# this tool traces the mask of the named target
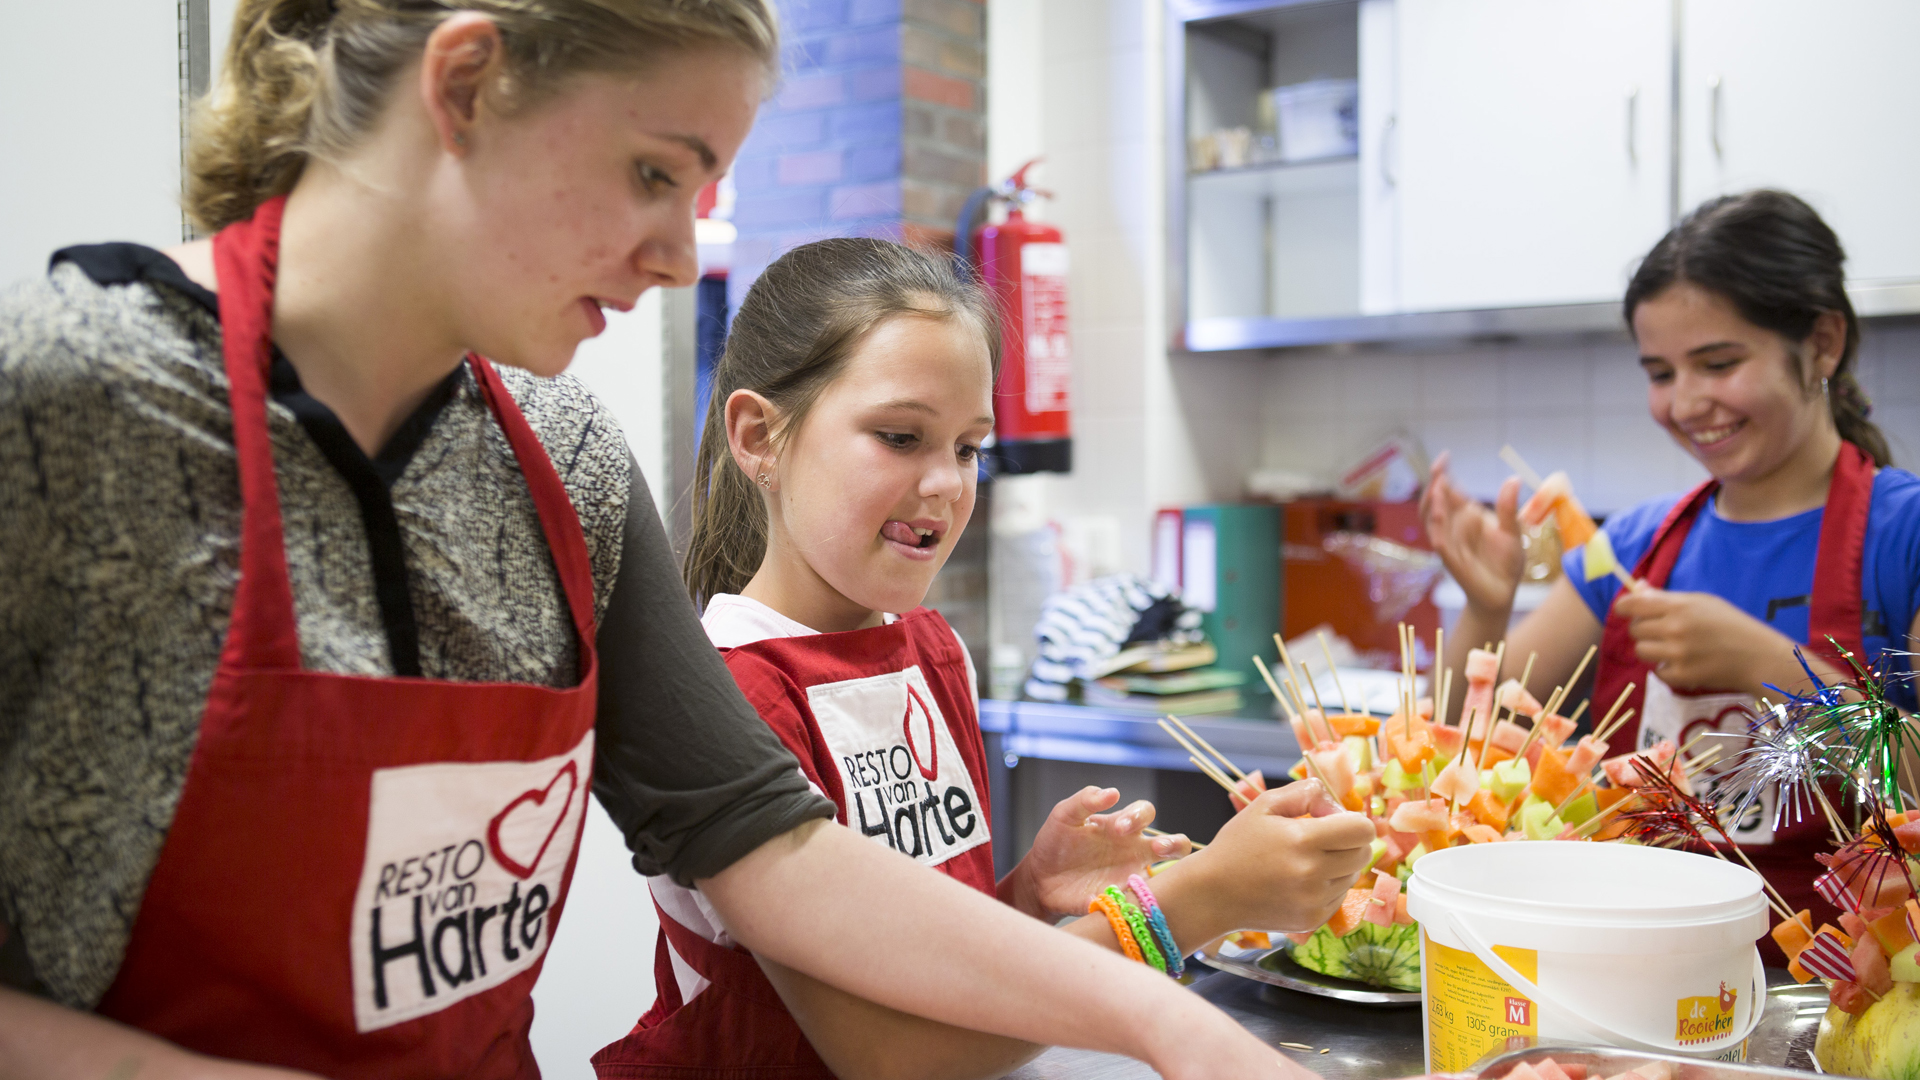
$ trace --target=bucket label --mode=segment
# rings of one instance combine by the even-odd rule
[[[1682,1047],[1711,1042],[1726,1038],[1733,1033],[1738,989],[1729,989],[1723,981],[1717,995],[1684,997],[1677,1000],[1675,1042]]]
[[[1426,978],[1429,1051],[1428,1072],[1463,1072],[1491,1051],[1506,1048],[1509,1039],[1535,1037],[1538,1029],[1538,1005],[1508,984],[1473,953],[1441,945],[1423,934],[1425,941],[1424,969]],[[1538,951],[1495,945],[1493,951],[1529,981],[1537,981]]]

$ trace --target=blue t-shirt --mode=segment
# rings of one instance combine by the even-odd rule
[[[1714,594],[1804,646],[1807,642],[1814,566],[1824,511],[1820,508],[1769,522],[1733,522],[1720,517],[1712,499],[1693,523],[1665,588]],[[1875,476],[1864,551],[1862,637],[1869,664],[1887,649],[1910,650],[1908,636],[1916,610],[1920,610],[1920,477],[1899,469],[1883,468]],[[1622,566],[1631,571],[1645,554],[1658,528],[1681,496],[1658,497],[1609,518],[1603,526]],[[1620,584],[1612,574],[1590,582],[1585,580],[1583,550],[1575,549],[1563,557],[1564,572],[1596,617],[1603,623]],[[1911,687],[1897,697],[1912,705]]]

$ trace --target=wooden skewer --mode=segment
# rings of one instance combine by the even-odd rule
[[[1282,689],[1275,680],[1261,657],[1256,654],[1251,658],[1256,668],[1275,698],[1284,708],[1289,706]]]
[[[1434,723],[1444,725],[1446,721],[1446,711],[1450,703],[1450,699],[1453,682],[1453,672],[1452,668],[1446,668],[1443,672],[1442,684],[1439,697],[1436,702],[1436,710],[1434,714]]]
[[[1573,687],[1577,685],[1587,666],[1597,652],[1597,646],[1590,646],[1571,676],[1566,682],[1567,693],[1570,693]]]
[[[1167,723],[1167,719],[1162,719],[1156,722],[1171,737],[1192,755],[1197,757],[1202,755],[1203,751],[1192,742],[1185,738],[1171,726]],[[1219,771],[1209,760],[1208,765]],[[1244,774],[1240,774],[1238,779],[1245,779]]]
[[[1543,478],[1524,461],[1510,444],[1504,446],[1499,453],[1500,457],[1529,486],[1537,490],[1543,485]]]
[[[1196,756],[1190,755],[1189,759],[1196,767],[1200,771],[1213,780],[1234,797],[1245,798],[1244,793],[1235,788],[1231,781],[1210,764]]]
[[[1149,837],[1167,837],[1177,835],[1154,828],[1148,827],[1142,831]],[[1204,850],[1208,845],[1188,838],[1190,849],[1194,851]]]
[[[1292,660],[1284,639],[1276,632],[1273,636],[1281,659],[1288,671],[1290,677],[1297,683],[1309,681],[1304,679]]]
[[[1615,714],[1630,696],[1636,684],[1629,682],[1606,715],[1596,727],[1596,735],[1604,741],[1612,733],[1608,726],[1613,719]],[[1603,730],[1607,734],[1600,734]]]
[[[1690,778],[1707,768],[1720,756],[1722,748],[1717,746],[1709,749],[1698,756],[1684,763],[1683,767]]]
[[[1343,685],[1337,674],[1337,668],[1325,633],[1323,630],[1318,636],[1319,642],[1328,663],[1330,675],[1334,682],[1342,704],[1344,714],[1352,715],[1353,711]]]
[[[1590,702],[1590,699],[1583,699],[1572,714],[1569,715],[1568,719],[1577,725],[1578,719],[1586,710]]]
[[[1609,742],[1613,735],[1635,716],[1636,709],[1628,708],[1613,724],[1605,729],[1603,734],[1596,735],[1603,742]]]
[[[1493,731],[1497,723],[1489,726],[1476,767],[1483,770],[1491,747]],[[1520,691],[1526,693],[1526,685],[1537,657],[1537,652],[1532,652],[1529,656],[1519,683]],[[1511,711],[1514,716],[1520,715],[1516,705]],[[1496,700],[1495,716],[1498,714],[1498,704]],[[1547,710],[1543,706],[1542,715]],[[1536,719],[1535,727],[1539,726]]]
[[[1247,775],[1179,718],[1170,714],[1167,718],[1183,732],[1197,743],[1213,757],[1233,773],[1236,778],[1244,780]]]

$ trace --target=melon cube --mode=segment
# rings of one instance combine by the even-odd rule
[[[1830,986],[1830,1000],[1833,1006],[1853,1016],[1860,1016],[1873,1002],[1873,998],[1860,984],[1848,981],[1837,981]]]
[[[1907,946],[1889,959],[1889,974],[1895,982],[1920,983],[1920,943],[1914,943]]]
[[[1810,910],[1803,909],[1790,921],[1781,922],[1770,931],[1770,935],[1790,960],[1798,956],[1799,952],[1811,941],[1812,929]]]
[[[1851,957],[1859,984],[1876,996],[1882,996],[1891,991],[1893,985],[1888,957],[1877,938],[1869,933],[1859,939],[1851,951]]]

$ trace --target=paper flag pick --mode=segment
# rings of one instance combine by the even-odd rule
[[[1796,958],[1802,967],[1819,977],[1838,980],[1857,981],[1855,970],[1850,954],[1840,940],[1829,931],[1823,931],[1815,936]]]
[[[1813,883],[1817,892],[1836,907],[1853,914],[1859,914],[1861,903],[1834,871],[1828,871],[1815,879]]]
[[[1613,574],[1620,568],[1607,534],[1603,531],[1596,530],[1584,546],[1584,569],[1586,580],[1590,582]]]

